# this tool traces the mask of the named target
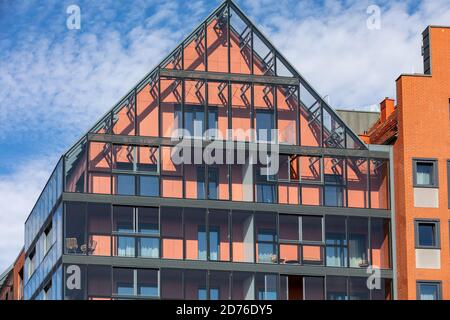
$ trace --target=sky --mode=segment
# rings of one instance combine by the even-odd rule
[[[13,262],[23,244],[23,224],[60,156],[108,110],[157,64],[219,4],[221,0],[135,0],[53,0],[0,0],[0,272]],[[336,108],[371,110],[376,111],[379,103],[385,97],[395,98],[395,80],[401,73],[422,73],[421,34],[427,25],[450,25],[450,0],[276,0],[237,0],[235,1],[309,83]],[[80,7],[81,29],[69,30],[66,23],[69,16],[66,11],[71,4]]]

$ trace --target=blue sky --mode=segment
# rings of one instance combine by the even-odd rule
[[[162,59],[181,39],[192,31],[221,1],[211,0],[176,1],[150,0],[146,1],[96,0],[82,1],[0,0],[0,208],[0,269],[11,263],[23,242],[23,223],[59,157],[66,150],[121,97]],[[277,0],[235,0],[240,6],[320,94],[329,96],[332,107],[376,110],[376,106],[386,95],[395,98],[395,79],[402,73],[422,72],[420,51],[422,30],[429,24],[450,24],[450,0],[370,1],[344,0]],[[68,30],[66,26],[66,7],[73,3],[81,8],[81,30]],[[367,28],[367,7],[375,4],[381,8],[381,28],[373,31]]]

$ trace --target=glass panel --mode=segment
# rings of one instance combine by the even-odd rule
[[[347,291],[347,279],[346,277],[334,276],[327,276],[326,282],[327,290],[327,300],[348,300]]]
[[[232,277],[232,300],[255,300],[255,282],[253,274],[248,272],[233,272]]]
[[[275,56],[271,50],[261,38],[253,31],[253,70],[255,75],[275,75]]]
[[[371,293],[371,296],[372,300],[392,300],[392,280],[390,279],[381,279],[381,284],[380,289],[373,289]]]
[[[161,89],[161,115],[162,137],[171,137],[175,134],[175,130],[182,128],[181,101],[182,103],[182,80],[163,79],[163,77],[160,81]]]
[[[418,233],[419,241],[419,246],[430,247],[436,246],[436,236],[437,232],[435,223],[419,223],[418,225],[418,229],[419,235]]]
[[[185,208],[184,211],[184,221],[183,221],[185,233],[184,238],[185,242],[186,254],[186,259],[197,260],[206,260],[206,249],[207,249],[205,228],[206,224],[206,213],[205,209],[199,209]]]
[[[177,208],[161,207],[161,223],[162,253],[162,257],[168,259],[183,259],[183,231],[182,208]]]
[[[301,193],[302,205],[320,206],[323,205],[322,186],[312,185],[302,185],[301,188]]]
[[[254,262],[254,238],[253,215],[251,212],[239,211],[232,211],[232,236],[233,244],[232,242],[233,262]]]
[[[110,256],[111,254],[111,236],[110,238],[111,230],[111,206],[108,204],[100,204],[88,203],[88,226],[89,240],[87,244],[81,248],[82,251],[87,253],[91,255]]]
[[[330,216],[326,216],[325,221],[326,263],[327,266],[345,267],[347,266],[348,253],[347,249],[346,226],[346,217]]]
[[[67,202],[65,210],[65,254],[82,254],[81,246],[86,244],[86,207],[85,203],[73,202]]]
[[[136,238],[132,237],[122,236],[114,236],[113,239],[114,252],[114,256],[129,257],[135,257],[135,246]]]
[[[286,240],[299,241],[300,239],[300,218],[299,216],[291,215],[281,215],[280,214],[279,219],[280,240]]]
[[[257,258],[256,262],[261,263],[278,263],[277,248],[276,219],[276,214],[257,213],[255,216],[255,225],[257,238],[256,243]]]
[[[296,275],[280,275],[280,300],[303,300],[303,277]]]
[[[97,298],[102,297],[111,297],[112,291],[112,271],[110,266],[102,266],[88,265],[88,277],[87,281],[88,289],[88,296]]]
[[[230,37],[230,53],[231,73],[247,74],[251,74],[251,63],[252,59],[251,42],[252,32],[251,34],[251,29],[231,7],[230,10],[230,30],[231,28]]]
[[[210,289],[210,300],[226,300],[230,299],[231,295],[230,288],[231,290],[230,283],[230,272],[214,271],[210,271],[209,285]]]
[[[323,146],[330,148],[345,148],[345,132],[344,125],[333,115],[327,110],[323,107]]]
[[[370,262],[369,263],[368,232],[368,219],[366,218],[348,217],[349,248],[350,267],[360,267],[364,268],[368,266]]]
[[[136,176],[132,175],[128,175],[119,174],[115,175],[114,174],[115,182],[115,194],[122,195],[136,195]]]
[[[240,84],[236,83],[231,85],[232,95],[232,105],[231,109],[232,117],[232,139],[236,141],[251,141],[251,134],[250,130],[248,130],[252,128],[251,121],[252,123],[251,110],[251,103],[252,99],[251,94],[252,92],[250,84]]]
[[[416,183],[419,185],[434,185],[434,175],[433,170],[434,172],[434,163],[418,162],[416,164]]]
[[[157,238],[146,238],[140,237],[142,238],[138,238],[138,255],[139,257],[152,258],[159,258],[159,239]]]
[[[111,183],[112,179],[110,174],[94,173],[90,173],[89,176],[89,191],[90,193],[103,194],[111,194]]]
[[[86,188],[85,184],[87,179],[86,174],[86,143],[85,138],[79,145],[66,155],[65,160],[65,192],[85,192]]]
[[[419,284],[419,299],[422,300],[439,300],[439,285],[437,284],[426,283],[423,283]]]
[[[322,157],[306,156],[300,156],[291,160],[295,162],[290,165],[294,170],[296,167],[295,161],[300,160],[300,180],[303,182],[322,182]],[[298,180],[295,173],[291,174],[291,178],[293,176],[294,180]]]
[[[158,97],[158,88],[159,82],[156,75],[150,79],[149,83],[143,87],[140,91],[137,92],[137,126],[138,132],[140,136],[151,136],[155,137],[159,136],[159,132]]]
[[[229,212],[226,210],[211,210],[209,214],[210,244],[210,260],[226,261],[230,261],[230,246],[229,223]]]
[[[206,280],[207,275],[206,271],[194,270],[185,270],[184,275],[184,279],[185,299],[192,300],[197,300],[206,299],[206,287],[207,289]]]
[[[184,164],[185,178],[185,182],[186,198],[193,199],[205,199],[206,192],[205,177],[205,170],[206,170],[204,165],[198,165]]]
[[[255,126],[258,141],[271,141],[275,139],[272,130],[275,129],[275,118],[274,95],[274,87],[269,85],[254,85],[254,106],[256,114],[255,119]]]
[[[203,25],[197,29],[193,35],[184,43],[184,51],[183,55],[184,61],[184,70],[205,71],[205,29]]]
[[[158,270],[138,269],[137,272],[137,293],[139,296],[152,297],[159,297],[158,278]]]
[[[223,7],[225,8],[215,16],[212,20],[208,22],[207,29],[207,46],[208,71],[213,72],[228,72],[228,26],[227,7]]]
[[[314,95],[309,92],[302,84],[300,87],[300,129],[301,134],[300,141],[302,146],[321,146],[321,134],[322,130],[321,113],[321,103],[316,99]]]
[[[134,286],[134,269],[117,268],[113,268],[113,293],[118,295],[127,296],[135,295]]]
[[[137,229],[138,228],[137,232],[144,234],[159,235],[159,217],[158,208],[138,207]]]
[[[305,293],[304,298],[306,300],[324,300],[325,296],[324,291],[324,278],[322,277],[304,277],[304,289]]]
[[[183,294],[183,270],[177,269],[161,269],[161,297],[164,299],[183,299],[184,295]]]
[[[345,159],[341,158],[333,157],[334,158],[324,157],[324,178],[325,186],[324,188],[325,206],[340,207],[345,206],[344,199],[344,194],[345,174],[344,170],[345,166]]]
[[[161,189],[162,197],[183,198],[183,164],[176,164],[173,160],[178,156],[175,148],[166,147],[162,147],[161,150],[162,154],[161,171]]]
[[[367,279],[367,278],[363,277],[359,278],[360,277],[350,277],[349,280],[349,299],[352,300],[369,300],[370,296],[369,295],[369,290],[366,283]]]
[[[205,82],[201,81],[195,81],[185,80],[185,93],[184,116],[184,129],[186,129],[186,135],[198,138],[202,138],[205,130]]]
[[[371,208],[382,209],[389,209],[389,175],[389,162],[386,160],[370,160],[370,194]]]
[[[89,147],[89,170],[96,171],[111,171],[111,145],[108,143],[94,142],[90,142]]]
[[[133,92],[120,106],[113,111],[113,134],[122,135],[135,135],[135,107],[136,109],[135,102],[135,97]]]
[[[285,66],[285,63],[278,57],[277,56],[276,64],[277,68],[277,72],[275,73],[279,76],[286,77],[292,77],[294,76],[287,66],[287,63]]]
[[[371,243],[372,265],[383,269],[387,269],[391,267],[390,260],[390,223],[389,219],[377,218],[371,218]]]
[[[367,159],[361,158],[347,158],[347,203],[348,207],[363,208],[368,208],[368,163]]]
[[[322,217],[308,216],[303,216],[302,219],[302,240],[305,241],[314,241],[321,242],[322,240]]]
[[[323,251],[323,246],[319,245],[302,245],[302,260],[303,264],[312,265],[322,265],[324,264]]]
[[[159,149],[156,147],[139,146],[134,148],[138,149],[137,150],[137,162],[136,166],[138,171],[142,171],[151,172],[155,173],[159,171],[158,168]]]
[[[159,195],[159,177],[157,176],[139,176],[139,195],[143,196],[147,196],[158,197]]]
[[[274,274],[266,274],[256,273],[256,282],[257,300],[277,300],[278,295],[277,284],[278,280],[278,276]]]
[[[298,104],[298,87],[292,86],[277,86],[277,117],[278,139],[279,143],[294,145],[298,144],[297,138],[298,128],[297,120]]]
[[[208,88],[208,129],[210,129],[207,136],[220,140],[226,139],[226,137],[228,126],[228,87],[227,83],[213,82],[208,82],[207,86]]]

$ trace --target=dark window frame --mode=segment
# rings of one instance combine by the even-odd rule
[[[435,219],[415,219],[414,222],[415,244],[415,248],[418,249],[439,249],[441,248],[440,229],[440,221]],[[434,224],[435,228],[435,245],[428,246],[422,245],[420,245],[419,232],[419,224],[422,224],[420,223],[429,224]]]
[[[438,161],[437,159],[427,158],[413,158],[413,187],[418,188],[438,188],[439,186],[439,181],[438,176],[439,178],[438,169]],[[431,164],[433,165],[432,179],[433,179],[432,183],[427,185],[417,183],[417,165],[418,163]]]
[[[416,283],[416,298],[417,300],[421,300],[420,297],[421,292],[420,291],[420,286],[424,284],[425,285],[435,285],[437,288],[437,300],[442,300],[442,281],[428,281],[418,280]]]

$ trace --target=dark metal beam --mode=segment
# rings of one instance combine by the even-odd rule
[[[361,157],[371,158],[388,159],[390,158],[389,152],[360,149],[343,149],[318,147],[298,146],[287,145],[279,144],[279,150],[280,154],[290,154],[326,156],[338,156]],[[104,142],[110,142],[116,144],[126,144],[152,146],[174,146],[180,141],[176,140],[174,142],[171,138],[157,137],[131,136],[89,133],[88,136],[89,141]],[[249,142],[240,142],[236,145],[245,145],[245,147],[248,151],[249,146]],[[203,141],[203,147],[208,146],[212,141]]]
[[[220,81],[244,82],[251,83],[259,83],[277,85],[299,85],[299,79],[290,77],[251,75],[226,73],[214,72],[192,71],[183,70],[161,69],[160,72],[161,77],[178,78],[184,78],[201,80]]]
[[[95,202],[98,203],[110,203],[114,205],[145,206],[168,206],[212,209],[245,210],[260,212],[275,212],[285,214],[318,215],[330,215],[353,216],[390,218],[390,211],[381,209],[346,208],[342,207],[309,206],[297,205],[274,204],[262,203],[212,200],[186,199],[151,197],[130,196],[110,195],[75,193],[63,193],[63,201]]]
[[[367,277],[368,275],[365,268],[344,268],[318,266],[280,264],[267,264],[249,263],[227,262],[185,260],[155,259],[128,257],[107,257],[91,256],[69,255],[63,255],[62,262],[68,264],[108,265],[115,267],[140,268],[169,268],[210,270],[219,271],[254,272],[289,274],[316,276],[323,276],[327,275],[338,276],[344,276]],[[392,270],[381,270],[381,277],[390,279],[394,276]]]

